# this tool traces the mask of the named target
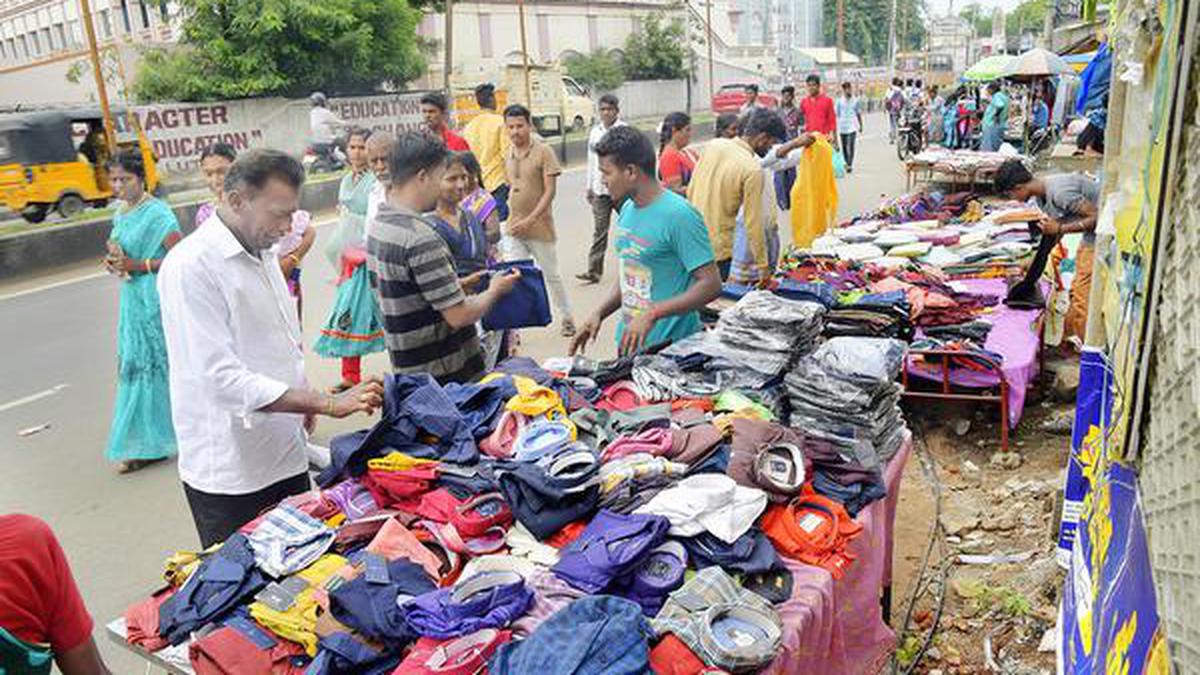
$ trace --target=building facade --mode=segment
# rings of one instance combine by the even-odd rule
[[[0,0],[0,106],[33,105],[86,102],[94,99],[94,86],[90,73],[73,83],[68,76],[86,56],[86,38],[77,0]],[[122,65],[130,65],[137,46],[170,42],[177,38],[177,4],[169,0],[92,0],[91,7],[96,37],[101,48],[111,48],[122,57]]]
[[[961,73],[977,60],[973,52],[975,36],[971,23],[962,17],[950,15],[934,18],[929,25],[929,52],[949,56],[952,68],[954,73]]]

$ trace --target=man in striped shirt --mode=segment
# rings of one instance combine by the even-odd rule
[[[397,373],[429,373],[442,383],[472,381],[484,373],[484,361],[475,325],[498,300],[510,291],[519,277],[519,271],[492,278],[487,290],[472,296],[467,294],[481,281],[483,272],[458,280],[450,250],[423,214],[436,206],[448,151],[442,143],[422,132],[408,132],[396,139],[389,157],[389,180],[387,196],[373,222],[368,224],[368,268],[372,285],[378,297],[393,371]]]

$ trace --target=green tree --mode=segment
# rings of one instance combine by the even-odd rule
[[[870,64],[888,65],[888,26],[891,19],[892,0],[843,0],[845,49]],[[924,0],[898,0],[896,18],[897,52],[916,50],[924,43],[926,16]],[[823,31],[826,45],[837,45],[837,3],[831,0],[823,3]]]
[[[685,60],[687,51],[685,33],[685,25],[681,19],[675,19],[665,24],[661,15],[651,15],[646,17],[637,29],[627,37],[624,47],[624,57],[622,63],[625,78],[629,80],[682,79],[687,75]]]
[[[992,32],[992,12],[977,2],[973,2],[961,10],[959,14],[960,17],[967,20],[973,27],[977,36],[984,37],[990,36]]]
[[[1047,10],[1047,0],[1026,0],[1018,5],[1006,18],[1006,32],[1009,37],[1018,36],[1025,33],[1032,33],[1038,35],[1044,33],[1044,22]]]
[[[614,90],[624,82],[624,76],[621,63],[610,54],[601,49],[597,49],[591,55],[577,55],[569,57],[564,62],[568,75],[583,84],[596,90]]]
[[[172,100],[189,101],[269,95],[302,96],[318,89],[334,95],[370,93],[385,85],[400,87],[423,72],[424,65],[415,30],[421,14],[406,0],[179,0],[183,15],[181,43],[172,49],[147,49],[134,86],[134,94],[141,101]]]

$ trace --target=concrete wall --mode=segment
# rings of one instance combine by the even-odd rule
[[[0,236],[0,279],[17,277],[51,267],[93,259],[99,263],[112,227],[111,218],[102,218],[93,221],[43,228],[23,233]],[[323,180],[309,183],[304,186],[301,197],[301,208],[314,212],[330,209],[336,204],[339,180]],[[185,233],[192,232],[195,215],[201,202],[176,205],[172,208]]]
[[[646,81],[629,81],[611,92],[620,99],[622,117],[627,119],[660,118],[671,112],[687,110],[687,80],[648,80]],[[702,108],[708,108],[707,100],[705,95]],[[698,97],[693,101],[701,101]]]

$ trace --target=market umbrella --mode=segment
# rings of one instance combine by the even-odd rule
[[[1014,56],[1001,54],[987,57],[979,61],[969,68],[963,75],[963,79],[969,81],[988,81],[997,79],[1005,76],[1005,71],[1011,63],[1018,59]]]
[[[1002,73],[1002,76],[1023,79],[1054,76],[1075,72],[1068,63],[1055,53],[1041,48],[1035,48],[1023,53],[1011,61]]]

